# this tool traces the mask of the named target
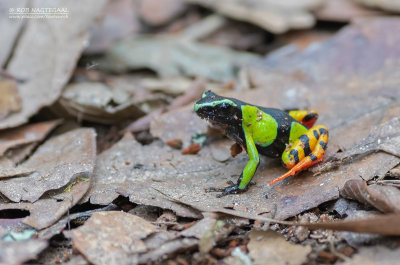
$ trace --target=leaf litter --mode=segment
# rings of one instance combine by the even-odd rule
[[[50,121],[26,125],[11,129],[0,131],[0,157],[6,157],[11,160],[16,164],[22,160],[42,141],[43,141],[48,134],[59,125],[61,124],[61,120],[54,120]]]
[[[47,227],[54,223],[74,205],[79,201],[86,192],[90,184],[90,178],[93,171],[96,151],[95,138],[95,132],[91,129],[78,129],[53,138],[48,141],[37,150],[32,157],[19,166],[26,168],[34,168],[35,172],[23,176],[0,180],[1,184],[0,192],[10,200],[17,203],[8,202],[0,203],[0,210],[15,209],[28,210],[31,214],[22,221],[35,228],[40,229]],[[68,183],[72,186],[67,187]]]
[[[16,128],[24,134],[19,138],[6,139],[0,165],[4,172],[0,200],[0,234],[3,240],[18,240],[7,246],[11,252],[30,247],[30,241],[41,247],[26,252],[20,261],[13,253],[7,263],[19,264],[32,258],[51,244],[35,261],[42,263],[158,263],[167,259],[174,264],[214,264],[223,261],[228,264],[262,264],[266,259],[287,264],[300,264],[314,261],[333,263],[340,259],[347,262],[356,249],[369,243],[387,245],[391,242],[385,235],[399,235],[396,196],[396,167],[399,163],[397,138],[399,106],[398,78],[399,38],[390,31],[400,26],[397,17],[359,20],[344,28],[332,38],[319,43],[312,38],[310,46],[290,45],[270,53],[265,58],[252,54],[212,46],[199,40],[233,22],[214,15],[202,20],[199,10],[180,1],[170,1],[178,6],[175,10],[159,9],[153,15],[132,9],[118,18],[123,6],[131,6],[133,2],[114,3],[119,25],[126,18],[132,19],[117,35],[121,37],[132,33],[137,22],[141,31],[151,33],[150,37],[138,34],[132,39],[145,38],[144,43],[161,45],[169,38],[175,48],[183,43],[201,48],[188,64],[173,60],[169,62],[162,56],[163,64],[150,64],[150,68],[164,76],[160,80],[178,80],[182,75],[193,76],[199,74],[215,80],[226,82],[223,86],[234,91],[225,94],[259,105],[283,108],[312,108],[320,111],[320,122],[330,127],[330,141],[325,164],[272,187],[267,186],[268,181],[286,171],[279,162],[263,158],[253,184],[246,193],[218,198],[204,190],[211,186],[224,186],[227,180],[235,181],[248,160],[247,155],[229,147],[233,144],[207,128],[207,124],[196,117],[189,102],[199,97],[202,87],[186,92],[167,83],[155,87],[141,81],[155,73],[141,75],[136,72],[119,77],[87,69],[84,74],[75,72],[73,83],[85,86],[88,81],[107,86],[120,77],[128,90],[119,87],[111,94],[99,92],[96,97],[70,97],[66,108],[75,109],[73,116],[80,120],[80,112],[96,108],[93,121],[100,122],[105,110],[114,115],[107,118],[111,123],[128,98],[120,93],[135,91],[133,99],[161,95],[156,105],[148,101],[132,106],[148,108],[138,116],[149,113],[134,130],[136,138],[148,144],[142,145],[128,133],[116,144],[111,144],[120,136],[116,135],[104,146],[112,146],[96,156],[95,135],[93,129],[76,129],[53,137],[41,144],[56,124],[51,124],[29,141],[29,127]],[[33,82],[25,71],[16,72],[18,64],[14,60],[20,58],[34,22],[28,21],[11,57],[7,69],[16,80],[23,108],[3,112],[14,119],[2,128],[19,125],[43,106],[49,105],[62,95],[65,101],[68,89],[62,91],[72,71],[78,55],[86,45],[74,43],[67,59],[61,61],[64,72],[54,69],[59,82],[53,82],[45,76]],[[54,88],[51,100],[31,105],[35,108],[22,118],[17,115],[26,111],[25,84],[34,87],[45,84]],[[310,22],[315,19],[308,13],[318,1],[303,1],[295,13],[285,8],[285,24],[300,14]],[[87,40],[85,33],[102,3],[79,24],[81,34],[72,39]],[[115,37],[108,29],[100,29],[105,38],[99,47],[103,51]],[[137,21],[137,14],[152,23],[163,16],[167,27],[147,25]],[[217,57],[204,61],[197,60],[205,53],[230,55],[219,60],[220,65],[213,65]],[[186,148],[191,144],[198,144],[197,153],[182,155],[180,148]],[[238,63],[231,59],[245,54],[257,59]],[[160,108],[181,93],[186,93],[168,106],[166,114]],[[109,71],[131,70],[129,65],[118,69],[113,65]],[[268,2],[264,1],[253,6],[242,6],[248,11]],[[107,127],[89,123],[101,132]],[[342,195],[364,203],[342,199],[336,201]],[[194,21],[201,21],[192,27],[181,29]],[[147,60],[142,65],[131,68],[149,68]],[[385,213],[381,216],[372,210],[371,206]],[[183,32],[174,36],[159,32]],[[235,17],[233,13],[221,11],[223,15]],[[188,54],[173,53],[182,59]],[[288,24],[279,30],[287,30],[293,26]],[[100,98],[104,104],[91,104]],[[182,145],[174,149],[171,141]],[[253,49],[258,41],[244,49]],[[380,249],[373,253],[385,253],[386,249]],[[108,9],[106,16],[116,16]],[[330,232],[326,229],[353,232]],[[27,62],[27,70],[35,69]],[[115,134],[117,126],[108,132]],[[122,55],[129,54],[129,46]],[[140,3],[151,5],[151,0]],[[288,254],[287,248],[296,250]],[[285,253],[276,256],[283,248]],[[3,247],[0,256],[4,258]]]
[[[283,264],[296,265],[304,264],[307,260],[307,256],[311,251],[311,247],[309,246],[294,245],[286,241],[283,236],[276,232],[272,231],[259,231],[253,230],[249,235],[250,239],[249,246],[248,244],[250,258],[252,257],[255,265],[260,264],[265,264],[266,260],[274,264],[285,265]]]
[[[146,251],[146,247],[142,239],[157,231],[157,227],[149,223],[143,219],[134,215],[122,212],[111,211],[109,212],[100,212],[94,213],[84,225],[72,231],[72,235],[74,240],[74,247],[84,254],[88,260],[95,264],[122,264],[135,263],[135,256],[140,253]]]
[[[93,130],[89,129],[80,129],[67,133],[49,140],[44,144],[26,161],[19,166],[26,168],[35,168],[35,172],[22,176],[1,180],[0,192],[10,200],[14,202],[26,201],[33,202],[37,201],[45,192],[58,189],[70,183],[73,179],[82,178],[89,178],[93,170],[96,151],[95,148],[95,134]]]
[[[22,100],[22,106],[20,111],[10,114],[4,119],[0,120],[0,129],[14,127],[22,124],[25,122],[42,107],[51,105],[60,95],[63,87],[66,83],[71,75],[77,60],[84,47],[84,43],[88,38],[88,29],[93,20],[104,5],[106,1],[89,1],[79,6],[67,1],[62,1],[58,4],[68,9],[70,14],[70,19],[57,19],[52,21],[52,23],[42,23],[41,20],[31,19],[27,21],[22,34],[19,38],[12,57],[9,62],[6,69],[8,73],[17,79],[24,81],[18,83],[18,87],[19,95]],[[33,1],[32,8],[41,8],[48,5],[48,0]]]

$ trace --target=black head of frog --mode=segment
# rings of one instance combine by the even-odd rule
[[[195,103],[194,109],[197,115],[203,119],[208,120],[211,124],[216,125],[236,125],[241,124],[242,113],[241,110],[241,102],[237,101],[237,100],[219,96],[214,93],[210,91],[206,91],[208,92],[203,93],[202,98]]]

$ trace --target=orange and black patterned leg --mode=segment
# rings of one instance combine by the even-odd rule
[[[309,111],[305,110],[287,110],[288,114],[296,120],[300,122],[306,126],[310,128],[314,125],[317,120],[319,116],[317,112],[312,110]]]
[[[286,167],[290,169],[287,173],[271,181],[268,185],[273,185],[273,184],[290,176],[295,175],[311,166],[321,162],[324,156],[328,141],[328,128],[322,125],[318,125],[311,128],[304,134],[297,139],[291,147],[286,150],[282,155],[282,160]]]

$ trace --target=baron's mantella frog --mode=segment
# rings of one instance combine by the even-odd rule
[[[287,173],[271,181],[270,186],[287,177],[295,175],[311,166],[321,162],[324,156],[328,141],[328,128],[322,125],[313,126],[319,115],[314,111],[296,110],[286,111],[270,108],[266,108],[249,104],[236,99],[219,96],[209,90],[203,94],[201,99],[195,103],[194,109],[198,116],[209,121],[213,126],[222,130],[230,138],[242,146],[247,152],[249,157],[249,161],[242,172],[236,184],[230,181],[230,186],[222,188],[211,187],[206,191],[218,191],[223,192],[218,196],[223,196],[232,193],[236,193],[245,190],[254,175],[259,164],[259,154],[277,158],[281,157],[282,162],[289,170]]]

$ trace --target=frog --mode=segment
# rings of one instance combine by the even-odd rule
[[[229,194],[240,193],[246,191],[260,163],[260,154],[269,157],[281,159],[283,165],[288,169],[286,173],[272,180],[269,184],[271,186],[290,176],[294,176],[312,166],[321,162],[324,158],[328,143],[328,128],[323,125],[315,125],[319,115],[315,110],[282,109],[268,108],[250,104],[234,98],[220,96],[211,91],[206,91],[194,105],[194,112],[201,118],[207,121],[211,127],[218,129],[229,138],[238,144],[247,152],[249,160],[238,178],[237,182],[228,181],[229,186],[223,187],[208,187],[205,192],[220,192],[216,197],[221,197]]]

